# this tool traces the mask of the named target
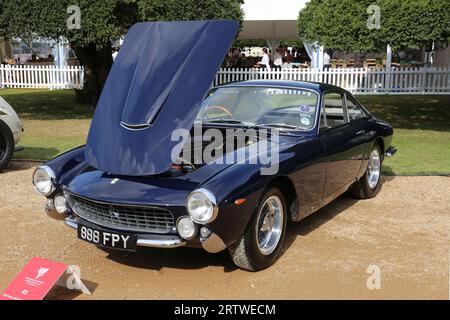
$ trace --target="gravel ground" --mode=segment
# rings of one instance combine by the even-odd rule
[[[417,299],[449,299],[450,250],[448,234],[450,223],[450,177],[384,177],[382,191],[375,199],[359,201],[343,196],[312,216],[289,227],[283,255],[273,267],[257,273],[246,272],[235,268],[226,252],[212,255],[200,250],[184,248],[171,250],[143,249],[134,254],[101,250],[77,239],[75,231],[47,217],[43,212],[44,199],[35,193],[30,182],[34,164],[15,162],[0,177],[0,291],[2,291],[31,257],[37,256],[79,266],[88,285],[93,291],[93,296],[81,295],[59,289],[50,293],[49,299],[272,299],[392,299],[396,298]],[[377,265],[381,271],[381,289],[372,291],[367,288],[367,267]]]

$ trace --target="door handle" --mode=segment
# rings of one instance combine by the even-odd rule
[[[366,130],[362,129],[364,130],[361,130],[355,133],[355,135],[364,135],[366,132]]]

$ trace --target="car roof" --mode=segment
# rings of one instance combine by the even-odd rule
[[[298,81],[288,80],[249,80],[247,81],[229,83],[224,85],[218,86],[219,88],[228,87],[249,87],[253,86],[274,87],[280,87],[294,89],[305,89],[320,92],[331,90],[338,90],[346,92],[346,90],[337,86],[332,85],[323,83],[313,82]]]

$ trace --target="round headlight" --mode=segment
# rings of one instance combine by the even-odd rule
[[[60,195],[59,195],[54,198],[54,207],[57,212],[61,214],[63,214],[67,213],[68,209],[67,201],[66,200],[64,196]]]
[[[218,210],[216,200],[213,194],[209,191],[205,189],[199,189],[192,192],[189,196],[187,200],[187,210],[192,219],[196,222],[200,224],[204,224],[212,222],[216,218]]]
[[[47,196],[51,194],[54,190],[55,188],[54,183],[55,175],[53,171],[50,167],[46,166],[42,166],[38,168],[37,168],[33,176],[33,184],[36,191],[41,194]]]
[[[196,225],[195,224],[190,217],[183,217],[178,220],[177,225],[177,230],[180,236],[185,239],[188,240],[192,239],[196,235],[197,231]]]

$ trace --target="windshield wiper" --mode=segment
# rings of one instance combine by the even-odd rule
[[[255,127],[274,127],[288,129],[298,129],[298,127],[297,126],[281,123],[267,123],[269,124],[262,123],[258,123],[253,126]]]
[[[241,121],[236,119],[222,118],[218,118],[209,120],[208,121],[207,123],[221,123],[238,124],[245,124],[245,123]]]

